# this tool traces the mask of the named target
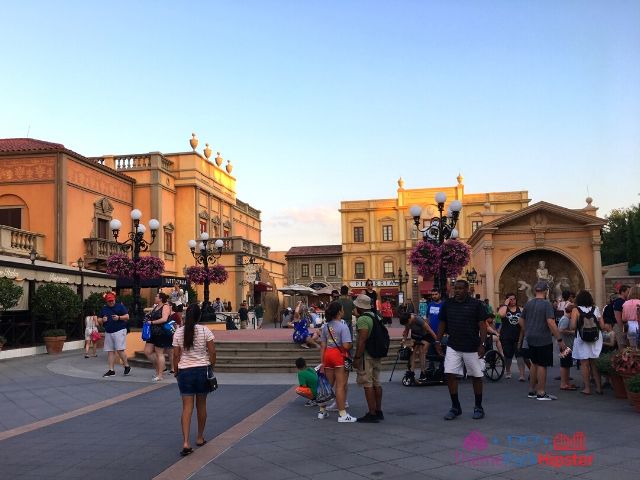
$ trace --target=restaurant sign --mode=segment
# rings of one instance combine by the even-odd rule
[[[371,281],[374,287],[399,287],[399,282],[395,280],[377,280],[373,279]],[[349,283],[349,286],[353,288],[366,288],[366,279],[361,281],[353,281]]]
[[[6,278],[17,279],[19,275],[18,274],[17,270],[12,269],[8,267],[7,267],[3,269],[0,269],[0,276]]]

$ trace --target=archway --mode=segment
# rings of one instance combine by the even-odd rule
[[[499,299],[503,300],[507,292],[516,292],[518,304],[522,305],[535,294],[533,290],[539,274],[540,262],[544,262],[544,267],[547,271],[550,287],[550,300],[558,299],[564,289],[576,292],[585,288],[585,280],[579,268],[569,258],[562,254],[554,251],[543,249],[535,249],[521,253],[509,261],[500,275],[499,282]]]

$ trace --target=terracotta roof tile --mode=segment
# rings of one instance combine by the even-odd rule
[[[342,251],[342,245],[320,245],[318,246],[305,246],[293,247],[287,252],[286,256],[300,256],[323,255],[341,255]]]
[[[62,144],[50,142],[29,138],[7,138],[5,139],[0,139],[0,152],[15,152],[26,151],[49,150],[63,150],[66,148]]]

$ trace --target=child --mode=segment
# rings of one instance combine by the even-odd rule
[[[307,367],[305,359],[301,357],[296,360],[295,364],[298,370],[298,381],[299,385],[296,389],[296,393],[301,396],[308,399],[304,406],[316,406],[315,397],[316,398],[318,378],[317,373],[313,368]]]
[[[558,320],[558,328],[562,336],[564,345],[572,349],[576,331],[570,328],[570,321],[571,313],[574,308],[574,306],[569,303],[564,310],[565,314]],[[570,383],[570,367],[571,369],[573,359],[571,353],[569,353],[563,357],[560,357],[560,377],[561,382],[560,389],[573,391],[577,390],[577,386]]]

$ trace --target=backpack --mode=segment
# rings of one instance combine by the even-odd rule
[[[577,330],[581,338],[584,342],[591,343],[597,341],[599,337],[599,329],[595,315],[594,316],[595,307],[592,307],[588,312],[584,312],[578,307],[579,315],[577,323]]]
[[[363,314],[372,318],[373,322],[372,330],[369,333],[365,346],[367,353],[373,358],[382,358],[387,356],[390,344],[390,337],[387,329],[383,324],[380,318],[376,314],[368,313]]]

